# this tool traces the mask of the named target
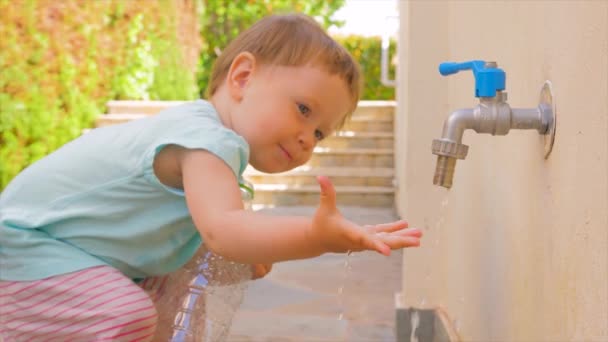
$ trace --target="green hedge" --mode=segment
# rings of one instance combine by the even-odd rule
[[[376,36],[368,37],[353,35],[347,36],[335,36],[334,38],[344,46],[360,64],[363,78],[363,89],[361,99],[366,100],[394,100],[395,96],[394,87],[388,87],[381,84],[381,66],[380,62],[381,54],[381,38]],[[389,49],[389,56],[392,60],[395,57],[396,47],[395,41],[392,41]],[[389,79],[395,79],[395,67],[394,63],[389,63]]]
[[[265,1],[235,0],[230,1],[220,0],[205,0],[201,17],[202,27],[201,32],[203,44],[198,75],[198,85],[203,92],[208,82],[211,68],[218,54],[226,45],[230,41],[242,31],[261,18],[269,14],[296,11],[310,15],[316,18],[326,30],[333,25],[339,26],[344,23],[331,19],[336,11],[344,5],[344,0],[269,0]],[[334,38],[346,47],[360,64],[362,69],[364,86],[361,98],[367,100],[381,100],[394,99],[394,88],[383,86],[380,82],[380,65],[381,43],[380,37],[368,37],[353,35],[349,36],[335,36]],[[390,47],[390,57],[395,56],[395,42],[393,41]],[[393,79],[395,68],[392,64],[389,73]]]
[[[177,36],[177,6],[183,3],[170,0],[106,0],[102,1],[0,0],[0,105],[0,190],[23,168],[79,135],[84,128],[91,127],[97,115],[105,112],[105,103],[110,99],[195,99],[198,91],[192,70],[187,70]]]
[[[241,32],[266,15],[293,12],[304,13],[317,19],[325,29],[332,25],[339,25],[343,23],[331,19],[336,11],[344,5],[344,0],[266,0],[262,1],[242,0],[205,0],[201,17],[201,37],[203,44],[201,51],[200,64],[198,75],[198,84],[204,94],[204,92],[208,83],[212,66],[222,49]]]
[[[244,28],[267,14],[295,10],[316,17],[325,28],[340,24],[329,19],[343,4],[344,0],[271,0],[261,1],[239,0],[103,0],[96,1],[16,0],[0,0],[0,113],[0,191],[23,168],[81,134],[83,129],[93,126],[95,118],[106,111],[105,104],[110,99],[188,100],[198,98],[205,87],[212,64],[218,51]],[[349,37],[336,37],[354,56],[362,66],[364,77],[363,99],[394,99],[394,90],[380,85],[380,38]]]

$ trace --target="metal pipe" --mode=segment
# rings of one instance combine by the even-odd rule
[[[549,122],[543,118],[541,109],[537,107],[538,108],[513,108],[511,111],[511,129],[536,129],[541,134],[545,134],[548,130],[549,126]]]

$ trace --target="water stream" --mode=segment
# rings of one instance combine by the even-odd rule
[[[343,320],[344,316],[345,307],[344,294],[344,289],[351,274],[352,268],[350,264],[350,259],[352,252],[348,251],[347,255],[345,257],[343,277],[342,287],[341,285],[338,289],[338,302],[340,311],[338,315],[338,320]]]
[[[436,221],[431,227],[427,227],[429,230],[430,236],[435,237],[431,245],[427,245],[430,250],[427,260],[432,263],[437,261],[438,259],[437,251],[440,246],[440,241],[441,231],[446,220],[448,204],[449,204],[449,193],[446,192],[442,194],[443,198],[440,203],[439,209],[437,213],[438,217]],[[419,341],[415,333],[420,323],[420,318],[417,310],[414,310],[410,318],[410,323],[412,328],[411,332],[410,341]],[[433,284],[434,280],[432,278],[432,272],[438,268],[431,264],[427,266],[424,275],[424,284]],[[430,294],[428,293],[424,293],[418,305],[418,309],[424,309],[427,305],[427,299]]]

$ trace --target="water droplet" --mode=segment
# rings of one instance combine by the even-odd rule
[[[458,334],[459,331],[460,333],[460,321],[458,319],[454,319],[453,324],[454,328]]]
[[[424,298],[422,299],[419,306],[421,307],[421,308],[425,306],[426,302],[426,297],[422,297]]]

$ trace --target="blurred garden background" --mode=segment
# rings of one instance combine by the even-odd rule
[[[25,167],[80,135],[83,130],[94,126],[95,119],[106,112],[106,103],[110,100],[192,100],[203,97],[212,65],[226,44],[242,30],[264,16],[275,13],[301,12],[312,16],[352,53],[361,65],[364,76],[363,100],[394,100],[394,89],[380,84],[381,37],[377,36],[344,34],[338,29],[344,25],[344,20],[335,19],[335,15],[345,4],[345,0],[74,0],[0,0],[0,118],[0,191]]]

